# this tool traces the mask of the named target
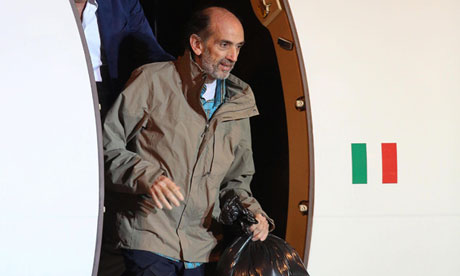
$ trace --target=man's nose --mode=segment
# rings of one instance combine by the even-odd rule
[[[226,58],[231,61],[234,62],[236,62],[239,54],[239,49],[235,47],[230,47],[230,48],[227,54]]]

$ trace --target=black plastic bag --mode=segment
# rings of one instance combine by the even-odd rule
[[[219,260],[215,276],[223,276],[309,276],[297,252],[283,240],[273,235],[269,234],[265,241],[252,241],[252,236],[239,236],[224,252]]]
[[[251,212],[243,206],[237,195],[231,193],[227,193],[222,201],[220,221],[225,224],[237,226],[243,232],[223,253],[217,265],[216,276],[309,276],[309,275],[298,253],[285,241],[271,234],[263,241],[252,241],[252,236],[248,231],[249,226],[257,222]]]

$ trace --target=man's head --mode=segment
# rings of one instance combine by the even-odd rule
[[[244,31],[241,23],[237,17],[229,11],[223,8],[217,7],[210,7],[196,13],[192,21],[192,32],[190,32],[189,40],[190,48],[194,56],[196,62],[198,63],[208,76],[208,81],[212,81],[215,79],[224,79],[228,77],[236,62],[241,48],[244,43]]]

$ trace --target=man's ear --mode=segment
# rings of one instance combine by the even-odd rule
[[[192,34],[189,39],[190,44],[193,51],[196,56],[200,56],[203,52],[203,42],[199,36],[195,34]]]

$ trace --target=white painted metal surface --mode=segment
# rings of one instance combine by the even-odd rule
[[[315,163],[315,209],[310,257],[308,267],[311,275],[332,276],[346,275],[355,276],[460,275],[460,117],[460,31],[460,2],[452,0],[424,1],[331,0],[327,1],[291,0],[290,4],[300,40],[306,68],[312,111]],[[381,143],[397,143],[398,184],[382,184],[382,168]],[[367,143],[368,184],[352,184],[352,143]]]
[[[99,172],[96,122],[90,80],[82,43],[70,2],[61,0],[51,0],[46,2],[34,1],[10,1],[0,9],[1,38],[0,51],[0,96],[0,124],[1,128],[0,149],[0,236],[2,240],[0,248],[0,275],[91,275],[92,271],[96,244],[99,203]]]

